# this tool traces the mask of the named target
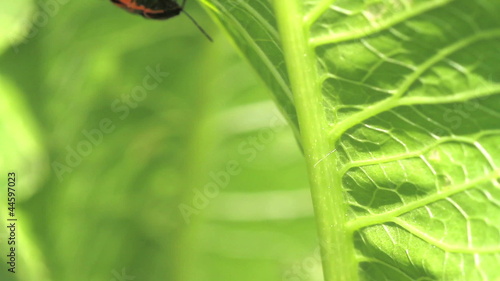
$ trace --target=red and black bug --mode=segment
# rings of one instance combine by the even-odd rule
[[[132,13],[141,15],[146,18],[161,20],[165,20],[174,17],[178,15],[182,12],[188,16],[188,17],[209,40],[213,41],[212,39],[200,25],[196,22],[194,18],[184,11],[186,0],[183,0],[182,5],[180,5],[174,0],[111,0],[114,4]]]

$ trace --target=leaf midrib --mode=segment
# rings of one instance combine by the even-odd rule
[[[359,279],[357,262],[355,257],[352,233],[349,233],[345,227],[347,207],[343,194],[341,179],[336,171],[337,158],[333,151],[326,132],[328,123],[323,103],[323,98],[317,66],[317,57],[309,42],[309,29],[303,25],[304,12],[302,3],[298,1],[282,0],[275,0],[274,5],[278,26],[282,36],[282,43],[298,117],[303,148],[310,177],[311,189],[321,246],[323,270],[326,281],[355,281]],[[331,156],[325,158],[330,152]]]

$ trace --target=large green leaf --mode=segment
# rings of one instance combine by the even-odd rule
[[[242,52],[274,92],[277,101],[297,131],[308,164],[313,198],[322,248],[324,276],[329,280],[500,280],[500,168],[500,16],[500,0],[404,0],[392,1],[370,0],[204,0],[205,5],[225,28]]]

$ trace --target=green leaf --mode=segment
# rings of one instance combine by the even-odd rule
[[[204,0],[205,5],[227,31],[241,51],[273,91],[276,100],[295,128],[307,162],[322,251],[325,280],[500,280],[500,185],[500,17],[500,1],[436,0],[432,1],[274,0]]]

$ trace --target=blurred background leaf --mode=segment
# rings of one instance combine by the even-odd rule
[[[290,129],[269,99],[268,91],[196,4],[191,0],[186,7],[216,40],[210,44],[184,16],[167,21],[151,21],[123,12],[107,1],[80,1],[44,0],[35,2],[19,1],[0,3],[0,27],[9,32],[0,34],[0,48],[6,50],[0,58],[1,153],[2,182],[6,183],[7,171],[15,171],[18,176],[18,273],[8,273],[4,260],[0,272],[0,280],[54,281],[65,280],[278,280],[285,276],[298,276],[303,280],[320,280],[319,261],[315,255],[316,236],[303,160]],[[213,175],[223,173],[230,163],[238,163],[238,173],[230,177],[228,183],[218,185],[218,193],[186,220],[179,208],[182,204],[194,207],[197,194],[207,195],[205,186],[216,183]],[[3,223],[6,215],[6,194],[2,191],[0,195]],[[1,254],[7,251],[6,232],[1,232]],[[163,74],[154,79],[157,68]]]
[[[28,36],[28,30],[31,25],[31,21],[35,7],[33,0],[20,0],[18,1],[11,1],[0,4],[2,8],[0,11],[0,29],[2,32],[0,35],[0,53],[4,51],[4,49],[12,46],[23,39],[23,37]]]

